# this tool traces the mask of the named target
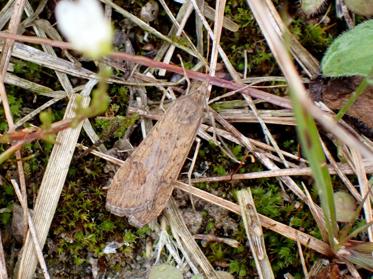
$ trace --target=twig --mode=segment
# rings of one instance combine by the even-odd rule
[[[50,277],[43,255],[42,250],[34,224],[30,214],[29,211],[23,208],[28,206],[27,205],[24,201],[18,185],[16,181],[14,179],[10,179],[18,199],[22,207],[24,212],[28,212],[26,217],[28,221],[28,225],[32,240],[36,254],[37,257],[41,268],[44,275],[44,278],[49,279]]]
[[[302,248],[300,243],[297,239],[297,244],[300,260],[301,258],[301,262],[305,279],[309,279],[309,275],[307,269],[305,261],[303,254]]]
[[[273,177],[290,176],[312,176],[312,170],[308,166],[303,168],[292,168],[272,170],[255,172],[246,173],[230,175],[221,176],[213,177],[207,177],[195,178],[190,181],[193,183],[212,182],[241,180],[256,179]],[[351,169],[348,164],[340,164],[339,167],[344,174],[354,174],[354,170]],[[364,168],[367,173],[373,173],[373,164],[369,165],[365,165]],[[329,166],[329,174],[337,174],[333,166]]]
[[[306,246],[324,255],[328,256],[332,255],[331,251],[328,245],[324,242],[306,234],[298,231],[281,223],[280,223],[262,215],[258,215],[261,220],[261,223],[264,227],[280,234],[295,241],[297,240],[297,236],[298,234],[301,243]],[[209,193],[187,184],[180,181],[177,181],[175,185],[178,188],[197,197],[206,201],[217,205],[237,214],[240,214],[240,210],[238,205]],[[114,164],[121,165],[125,162],[124,161],[104,153],[97,151],[93,150],[91,153],[104,159]],[[88,148],[78,144],[78,147],[82,148],[85,150]]]
[[[0,233],[0,279],[7,279],[8,277],[6,266],[5,260],[5,256],[3,247],[2,243],[1,232]]]
[[[8,1],[7,2],[2,8],[0,12],[0,30],[4,29],[3,28],[7,23],[11,17],[13,13],[14,1],[12,0]]]
[[[275,57],[291,88],[293,93],[302,105],[321,125],[331,133],[335,135],[336,137],[349,146],[353,146],[368,159],[373,160],[373,152],[366,146],[355,138],[348,132],[344,129],[330,116],[321,111],[318,107],[316,107],[308,96],[303,84],[286,48],[283,41],[283,38],[276,34],[275,27],[276,23],[272,17],[268,17],[268,4],[260,0],[250,0],[252,1],[247,1],[270,47],[272,52]]]
[[[52,99],[48,101],[30,113],[26,115],[15,123],[15,128],[17,128],[21,126],[33,118],[37,115],[42,111],[46,109],[54,104],[64,98],[64,96],[59,96],[57,97]]]
[[[237,192],[237,196],[238,202],[240,206],[240,211],[243,221],[247,237],[249,241],[252,254],[254,258],[259,277],[259,278],[264,279],[275,279],[268,256],[265,249],[264,235],[263,234],[262,228],[258,214],[256,211],[255,204],[249,187],[247,190],[241,190]]]
[[[196,145],[194,153],[191,164],[189,168],[187,178],[188,176],[188,182],[191,187],[192,183],[191,185],[193,171],[197,158],[200,147],[200,144],[201,140],[197,137],[195,141],[196,141]],[[192,204],[193,209],[195,209],[193,200],[192,195],[190,195],[190,199]]]
[[[41,246],[44,246],[50,227],[67,174],[73,154],[80,132],[83,123],[82,122],[74,129],[64,130],[58,134],[56,140],[59,143],[54,145],[38,194],[34,209],[34,217],[35,227],[37,231]],[[33,246],[29,237],[27,237],[20,257],[18,261],[19,269],[15,278],[23,279],[27,279],[31,278],[35,270],[37,263],[34,252]],[[67,107],[64,118],[67,119],[74,117],[74,108],[76,104],[76,98],[72,96]],[[94,80],[87,83],[85,90],[83,90],[82,95],[86,95],[96,83]],[[90,99],[87,97],[82,97],[82,107],[88,107]]]
[[[324,142],[320,139],[322,146],[324,152],[328,160],[333,167],[333,168],[338,175],[339,177],[344,183],[350,192],[355,198],[357,201],[361,202],[362,198],[354,186],[349,180],[334,159],[332,155],[326,146]],[[329,173],[331,173],[330,170]],[[353,171],[352,175],[354,173]]]
[[[0,63],[0,73],[1,71],[0,78],[0,82],[3,82],[4,80],[5,75],[8,68],[9,58],[10,60],[12,48],[14,43],[14,39],[10,38],[8,38],[5,42],[2,52]],[[13,13],[11,18],[10,21],[8,30],[10,34],[16,34],[21,18],[23,12],[23,8],[25,4],[26,0],[16,0],[13,7]]]
[[[332,252],[328,244],[307,234],[285,225],[281,223],[259,214],[260,222],[264,228],[271,230],[284,236],[295,241],[298,239],[301,243],[301,244],[318,252],[322,254],[327,256],[331,256]],[[199,198],[235,213],[240,215],[240,210],[239,205],[216,196],[207,192],[194,187],[190,187],[188,184],[177,181],[175,186],[179,189],[192,194]]]
[[[216,1],[215,15],[214,22],[214,34],[212,44],[209,73],[211,76],[215,76],[218,54],[218,50],[220,46],[220,42],[223,25],[224,13],[224,11],[226,0],[218,0],[220,1]]]
[[[9,62],[11,56],[14,43],[14,39],[7,39],[3,45],[0,63],[0,97],[3,104],[4,111],[8,125],[9,131],[13,131],[15,129],[14,122],[12,117],[8,100],[7,95],[5,89],[4,82]],[[9,26],[8,30],[10,34],[16,34],[18,29],[19,24],[23,13],[23,10],[26,0],[16,0],[13,6],[13,13],[9,23]],[[22,160],[21,152],[17,150],[16,153],[18,175],[21,187],[22,196],[24,200],[27,204],[27,197],[26,184]],[[25,238],[27,231],[27,218],[28,210],[27,206],[23,208],[24,224],[24,231],[23,233]]]
[[[104,3],[109,5],[115,10],[122,15],[127,18],[134,23],[144,30],[152,34],[160,39],[165,41],[183,50],[189,54],[200,59],[201,61],[205,60],[200,56],[198,52],[196,53],[192,50],[177,42],[172,40],[168,37],[164,35],[143,21],[127,11],[123,9],[123,8],[109,0],[100,0]]]
[[[286,98],[277,96],[254,88],[246,88],[246,85],[210,76],[203,73],[189,70],[185,70],[185,71],[189,78],[201,81],[207,81],[211,84],[220,87],[226,88],[232,90],[238,90],[255,98],[258,98],[270,103],[286,108],[291,108],[290,101]],[[168,71],[183,75],[184,71],[181,67],[171,64],[167,64],[144,57],[140,56],[132,55],[122,52],[115,52],[110,55],[113,58],[130,62],[150,67],[164,69]],[[73,49],[69,43],[34,37],[30,36],[16,35],[0,32],[0,38],[11,38],[20,41],[38,44],[46,44],[65,49]]]
[[[208,278],[215,279],[219,279],[219,278],[214,269],[195,241],[193,237],[186,226],[178,209],[176,203],[172,197],[171,197],[169,201],[169,205],[166,210],[166,215],[171,227],[173,234],[177,234],[180,238],[184,247],[188,252],[190,257],[193,262],[198,264]]]
[[[362,163],[362,159],[361,155],[356,149],[352,148],[351,147],[352,160],[356,169],[356,173],[359,183],[361,195],[361,197],[365,197],[368,196],[368,198],[364,201],[363,206],[365,218],[367,224],[373,221],[372,205],[370,197],[373,195],[370,191],[370,186]],[[368,230],[368,237],[370,242],[373,242],[373,226],[369,226],[367,232]]]

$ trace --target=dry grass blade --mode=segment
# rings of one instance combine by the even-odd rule
[[[239,29],[239,25],[234,22],[233,20],[226,16],[224,16],[222,26],[223,24],[223,27],[232,32],[237,32]],[[207,18],[211,20],[215,20],[214,19],[216,12],[213,8],[208,5],[205,1],[203,1],[204,3],[203,9],[203,13],[206,17]]]
[[[226,120],[231,123],[258,123],[258,118],[251,112],[244,111],[238,110],[229,110],[225,110],[219,111],[219,114]],[[262,110],[259,113],[260,118],[267,124],[287,125],[294,126],[296,122],[292,116],[287,116],[289,115],[285,110],[283,113],[284,116],[280,116],[282,115],[281,111],[275,112],[273,113]],[[131,106],[127,109],[129,113],[135,113],[141,116],[152,119],[158,119],[161,117],[157,112],[160,110],[147,111],[140,109],[136,107]],[[285,151],[281,151],[281,153],[285,154]],[[271,116],[273,115],[279,115],[277,116]]]
[[[49,159],[48,164],[41,183],[34,209],[34,220],[35,226],[41,246],[44,246],[48,233],[59,199],[66,177],[78,138],[81,132],[82,122],[74,129],[68,129],[58,133],[56,140],[59,144],[55,144]],[[35,271],[37,262],[30,234],[28,233],[19,261],[19,267],[16,278],[20,278],[24,279],[31,278]],[[73,95],[69,102],[64,118],[66,119],[74,116],[74,109],[77,97]],[[96,83],[94,80],[87,83],[83,96],[88,94]],[[83,107],[87,107],[91,98],[83,97],[82,102]]]
[[[271,170],[278,170],[279,168],[272,160],[267,157],[264,153],[256,151],[249,139],[240,133],[234,126],[229,123],[224,119],[217,113],[215,111],[211,110],[216,120],[222,124],[226,130],[230,132],[242,145],[248,149],[248,151],[252,152],[255,157],[259,159],[261,163]],[[295,182],[289,177],[281,177],[281,179],[297,197],[306,202],[307,202],[305,194],[303,192]]]
[[[189,253],[190,259],[197,265],[202,269],[207,278],[215,279],[219,279],[218,275],[212,266],[195,241],[184,222],[175,201],[172,197],[169,202],[169,205],[166,210],[166,215],[171,227],[173,234],[177,234],[180,238],[184,247]]]
[[[285,108],[291,108],[291,104],[288,99],[253,88],[248,88],[243,84],[233,82],[229,80],[222,79],[215,77],[209,76],[203,73],[184,69],[175,65],[167,64],[160,62],[141,56],[135,56],[122,52],[115,52],[111,54],[112,58],[122,61],[125,61],[156,68],[165,69],[168,71],[183,75],[186,74],[191,79],[202,81],[207,81],[211,84],[216,86],[238,91],[251,96],[279,106]],[[71,48],[71,46],[64,42],[59,42],[51,40],[29,36],[16,35],[0,32],[0,38],[11,38],[26,42],[40,44],[47,44],[62,48]],[[58,70],[78,77],[87,78],[94,78],[95,76],[93,73],[83,74],[78,71],[68,69],[70,65],[61,69],[56,63],[51,63],[50,68]],[[28,60],[29,58],[26,51],[21,51],[22,48],[30,48],[25,46],[17,48],[17,46],[22,44],[16,44],[13,53],[18,52],[22,58],[22,59],[46,66],[49,64],[44,62],[40,58],[36,61]],[[43,53],[42,56],[46,56],[44,53],[34,48],[31,48],[33,54]],[[123,84],[127,83],[119,80],[110,80],[108,81]],[[61,63],[65,64],[66,60],[60,59]]]
[[[209,73],[211,76],[215,76],[218,54],[218,50],[220,46],[220,42],[223,25],[224,13],[224,9],[226,1],[227,0],[219,0],[221,1],[216,1],[216,11],[214,19],[214,32],[213,36],[211,53],[210,64]]]
[[[18,43],[15,43],[12,53],[12,56],[19,58],[26,61],[32,62],[36,64],[74,76],[87,79],[93,78],[97,75],[90,71],[78,66],[73,63],[57,57],[53,56],[35,48],[30,46]],[[0,49],[2,50],[3,47],[0,41]]]
[[[331,257],[332,253],[328,244],[307,234],[285,225],[281,223],[259,214],[260,222],[264,228],[271,230],[284,236],[295,241],[299,240],[301,244],[322,254]],[[199,198],[216,205],[224,208],[228,210],[237,214],[241,213],[239,205],[216,196],[207,192],[178,181],[176,185],[177,188],[193,195]]]
[[[5,83],[11,85],[17,86],[35,93],[41,95],[55,98],[57,94],[63,96],[67,94],[62,93],[62,91],[58,92],[54,92],[51,88],[32,82],[14,75],[8,72],[5,77]]]
[[[277,144],[263,120],[259,115],[251,97],[247,95],[243,94],[244,98],[247,102],[254,115],[260,124],[264,133],[266,137],[272,145],[281,159],[285,166],[288,167],[288,164],[285,158]],[[220,53],[230,73],[235,81],[240,83],[242,82],[238,74],[231,65],[230,61],[224,57],[225,55],[223,50]],[[218,18],[215,20],[214,31],[214,36],[213,43],[218,39],[215,39],[216,35],[218,35],[220,40],[221,30],[221,25],[220,27],[216,24]],[[220,45],[214,48],[215,45],[213,44],[211,59],[215,59],[214,63],[216,63],[217,56],[219,47],[220,49]],[[218,4],[222,1],[218,1],[216,5],[217,5],[217,11],[224,14],[224,9],[225,0],[220,4]],[[215,74],[215,68],[216,64],[212,64],[210,70],[210,74]],[[218,13],[215,15],[218,17]]]
[[[192,183],[212,182],[227,181],[241,180],[250,179],[256,179],[273,177],[290,176],[311,176],[312,172],[311,168],[307,167],[303,168],[291,168],[274,170],[254,172],[248,173],[236,174],[223,176],[211,177],[206,177],[196,178],[191,180]],[[338,167],[341,172],[345,175],[349,175],[354,174],[354,170],[351,169],[348,164],[339,164]],[[366,174],[367,173],[373,174],[373,164],[365,164],[364,166]],[[336,174],[334,166],[330,166],[329,169],[330,174]]]
[[[42,0],[38,2],[38,5],[35,11],[32,11],[32,12],[28,14],[28,18],[23,21],[21,25],[22,27],[26,27],[31,23],[35,21],[43,10],[48,2],[48,0]],[[30,3],[27,1],[25,8],[27,14],[28,7],[31,7]]]
[[[173,15],[169,13],[168,9],[164,7],[166,12],[174,23],[170,29],[167,36],[171,38],[177,35],[178,30],[183,28],[183,25],[185,25],[187,21],[193,10],[192,4],[189,1],[184,2],[179,10],[175,20],[176,20],[177,24],[176,25],[173,19]],[[159,61],[163,58],[170,47],[170,46],[174,47],[173,45],[167,42],[163,42],[162,46],[161,46],[157,52],[157,54],[154,59],[155,61]],[[165,1],[160,1],[160,3],[164,6],[162,3]]]
[[[175,32],[174,36],[179,37],[184,33],[184,28],[190,15],[192,11],[192,7],[190,3],[184,3],[187,7],[186,11],[180,23],[175,19],[167,5],[163,0],[159,1],[172,21],[177,29],[176,34]],[[172,57],[175,50],[175,45],[171,45],[167,44],[166,46],[170,45],[167,51],[164,56],[163,62],[166,63],[170,63]],[[192,42],[188,36],[186,36],[186,38],[195,51],[198,52],[197,48],[195,47],[194,46]],[[164,70],[159,70],[159,75],[163,77],[166,73],[166,71]],[[201,62],[206,63],[204,60]],[[202,56],[201,53],[198,55]],[[171,30],[169,33],[173,32]]]
[[[23,12],[23,8],[25,4],[26,0],[15,0],[13,12],[9,23],[8,32],[12,34],[16,34],[21,18]],[[1,59],[0,61],[1,81],[3,82],[8,66],[9,60],[11,56],[14,42],[15,41],[11,39],[7,39],[4,44],[2,51]]]
[[[69,96],[74,93],[73,92],[73,87],[70,82],[66,74],[58,71],[55,71],[56,74],[63,88]],[[26,13],[30,16],[29,17],[26,21],[30,20],[30,22],[33,21],[29,18],[36,16],[36,15],[32,8],[30,4],[28,3],[25,8]],[[46,38],[47,37],[44,31],[36,25],[32,25],[35,32],[38,37]],[[57,56],[54,50],[51,46],[47,45],[42,45],[43,50],[48,54],[53,55],[51,56],[57,57]],[[46,1],[41,1],[38,8],[43,6],[43,4],[46,4]],[[41,11],[37,11],[36,13],[37,13]]]
[[[272,269],[269,259],[266,252],[263,232],[260,221],[250,189],[249,187],[247,190],[241,190],[237,192],[237,197],[246,233],[246,235],[249,241],[252,254],[254,258],[259,278],[264,279],[268,279],[275,278]]]
[[[222,117],[230,122],[235,123],[233,122],[246,123],[258,123],[259,121],[257,116],[255,116],[253,112],[244,112],[233,110],[224,110],[220,112],[219,112],[222,116]],[[271,124],[293,126],[295,125],[295,121],[293,116],[287,116],[289,115],[285,112],[283,117],[279,112],[277,116],[272,116],[270,112],[264,111],[258,111],[258,115],[262,120],[263,122],[267,124]]]
[[[242,145],[242,144],[238,138],[237,138],[231,133],[222,129],[207,126],[207,125],[202,124],[201,127],[204,131],[210,132],[214,132],[236,144],[238,144]],[[264,150],[267,151],[274,152],[275,150],[272,146],[268,145],[257,140],[252,139],[248,139],[254,147],[260,151]],[[306,160],[288,152],[281,150],[282,154],[283,154],[287,157],[297,161],[306,163],[307,161]]]
[[[194,239],[203,240],[203,241],[212,242],[223,243],[230,246],[230,247],[237,248],[240,246],[240,242],[234,239],[223,237],[218,237],[215,235],[207,234],[194,234]]]
[[[318,210],[317,211],[316,205],[313,201],[311,196],[307,188],[305,187],[303,187],[307,197],[308,201],[309,208],[315,221],[317,224],[320,231],[321,236],[324,241],[327,241],[328,237],[328,234],[323,217]]]
[[[0,29],[1,31],[11,17],[13,12],[14,1],[13,0],[9,0],[5,6],[1,9],[0,14]]]
[[[204,42],[204,34],[203,23],[201,19],[197,16],[195,16],[195,29],[196,33],[197,47],[198,51],[202,54],[204,54],[205,49]],[[205,2],[205,0],[197,0],[197,4],[206,16],[205,12],[206,12],[205,6],[207,6]],[[215,15],[215,11],[213,11],[211,20],[214,20]],[[189,0],[188,3],[189,4],[192,6],[192,4]]]
[[[62,99],[64,98],[58,97],[59,98],[55,98],[48,101],[22,118],[15,123],[15,128],[19,128],[20,127],[28,121],[35,117],[36,116],[42,111],[46,109]]]
[[[1,100],[3,104],[4,112],[8,124],[9,132],[15,131],[14,123],[9,104],[7,95],[5,89],[4,82],[8,67],[10,58],[12,54],[12,50],[14,45],[14,40],[8,39],[4,42],[1,53],[0,66],[0,94]],[[18,29],[19,24],[23,13],[23,8],[26,0],[15,0],[14,5],[13,12],[9,23],[8,32],[11,34],[16,34]],[[21,152],[18,150],[16,153],[18,176],[20,182],[21,188],[22,198],[26,204],[27,202],[27,198],[26,185],[23,166]],[[25,230],[24,234],[26,234],[27,226],[27,220],[28,210],[27,206],[23,208],[24,212],[24,226]]]
[[[301,243],[301,244],[322,254],[328,256],[332,255],[329,246],[324,242],[304,233],[273,220],[265,216],[259,214],[259,216],[262,226],[295,241],[298,239]],[[224,208],[228,210],[237,214],[240,214],[240,210],[239,205],[236,204],[194,187],[179,181],[176,183],[176,187],[199,198],[216,205]],[[97,151],[93,150],[91,153],[112,163],[121,166],[124,162],[124,161],[104,153]],[[87,150],[88,148],[81,145],[77,145],[84,150]]]
[[[297,241],[298,252],[300,257],[303,270],[304,276],[305,274],[305,279],[309,279],[308,271],[306,266],[301,245],[299,241]]]
[[[14,189],[20,203],[21,203],[23,210],[27,214],[26,219],[27,217],[29,231],[31,235],[36,255],[42,270],[44,277],[44,278],[49,279],[50,277],[43,255],[41,246],[40,245],[33,221],[29,211],[24,209],[27,205],[24,201],[17,183],[15,180],[11,180]]]
[[[1,231],[0,234],[0,279],[7,279],[8,277],[6,266],[5,260],[3,247],[1,235]]]
[[[177,47],[191,55],[200,59],[201,60],[203,60],[203,58],[199,56],[199,54],[195,52],[181,44],[171,40],[170,38],[164,35],[140,19],[128,12],[124,9],[118,5],[109,0],[100,0],[104,3],[111,6],[113,9],[122,15],[126,18],[127,18],[137,25],[142,29],[167,42]]]
[[[372,196],[371,187],[368,180],[362,163],[362,159],[361,154],[354,149],[351,149],[352,156],[352,160],[356,169],[356,173],[359,183],[361,195],[362,198],[368,196],[368,197],[364,202],[363,206],[365,218],[367,224],[373,221],[373,216],[372,205],[370,197]],[[373,226],[368,227],[368,233],[369,241],[373,243]]]
[[[316,120],[326,129],[334,135],[341,141],[349,146],[352,146],[358,149],[364,157],[370,160],[373,160],[373,152],[365,145],[356,139],[336,122],[334,118],[326,114],[313,104],[310,98],[309,98],[297,71],[289,56],[282,37],[276,34],[276,26],[277,24],[272,17],[267,17],[270,12],[269,4],[258,0],[247,0],[248,3],[274,55],[292,90],[301,103]]]
[[[303,69],[311,79],[317,78],[320,73],[319,67],[320,69],[319,63],[316,58],[313,57],[300,43],[295,37],[288,29],[283,22],[272,2],[272,0],[264,0],[268,9],[267,16],[273,17],[273,20],[276,24],[276,28],[273,30],[281,37],[285,37],[289,39],[289,45],[291,53],[296,60]]]
[[[328,160],[333,167],[333,168],[340,178],[344,183],[350,192],[355,198],[357,201],[361,201],[362,199],[361,195],[360,195],[356,189],[349,180],[336,162],[332,156],[332,155],[328,149],[323,141],[321,139],[323,150]],[[332,173],[329,169],[329,173],[331,174]]]

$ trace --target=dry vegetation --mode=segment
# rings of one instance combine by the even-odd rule
[[[58,32],[54,15],[55,1],[0,0],[0,95],[2,104],[0,124],[2,161],[0,176],[0,277],[36,278],[148,278],[151,268],[164,262],[177,267],[185,278],[304,278],[367,278],[372,270],[373,228],[366,225],[373,221],[371,192],[373,167],[372,122],[372,90],[365,93],[338,123],[334,116],[359,83],[360,78],[331,80],[320,77],[319,61],[332,41],[351,21],[362,22],[364,17],[336,19],[334,3],[326,3],[317,13],[307,16],[295,1],[265,0],[192,1],[182,4],[171,1],[101,1],[115,28],[114,53],[99,61],[92,61],[71,49]],[[195,81],[209,81],[205,94],[210,98],[203,106],[205,113],[190,151],[177,180],[168,185],[171,199],[154,197],[164,210],[158,218],[141,228],[134,228],[126,218],[113,215],[105,209],[106,194],[112,178],[120,165],[132,154],[175,99],[183,96]],[[103,64],[112,67],[112,74],[103,86],[111,99],[105,113],[99,113],[101,99],[91,100],[91,93],[97,86],[98,70]],[[332,192],[342,191],[352,194],[353,221],[335,223],[335,216],[341,218],[339,205],[335,214]],[[323,172],[330,172],[332,188],[324,192],[314,185],[329,185]],[[318,146],[327,159],[326,163],[317,156],[314,146]],[[178,139],[184,133],[175,131],[171,139]],[[49,110],[47,120],[38,114]],[[77,114],[83,116],[74,122],[69,120]],[[162,148],[178,146],[173,142],[165,144]],[[154,195],[164,195],[164,191],[157,190]],[[302,146],[298,141],[296,126],[300,135]],[[179,113],[188,113],[188,108],[182,108]],[[170,129],[178,129],[175,120]],[[81,107],[76,110],[77,98]]]

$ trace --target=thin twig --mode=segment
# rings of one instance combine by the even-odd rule
[[[300,257],[303,270],[303,271],[305,278],[305,279],[309,279],[309,276],[305,261],[303,254],[302,248],[300,243],[298,240],[296,241],[299,254],[299,258]]]
[[[28,215],[26,217],[28,221],[28,225],[31,236],[34,246],[35,251],[41,268],[44,275],[44,278],[49,279],[50,277],[43,255],[42,250],[34,224],[30,214],[28,210],[24,210],[24,207],[27,207],[27,205],[24,201],[18,185],[16,181],[13,178],[11,181],[12,184],[18,199],[22,207],[24,212],[27,212]]]
[[[302,244],[324,255],[331,255],[331,251],[328,245],[324,242],[306,234],[289,227],[262,215],[259,215],[261,222],[264,227],[280,234],[295,241],[296,241],[298,235],[300,236],[299,239]],[[240,215],[239,205],[236,204],[194,187],[192,187],[187,184],[180,181],[177,181],[175,185],[178,188],[197,197],[233,212]],[[104,153],[97,151],[92,150],[91,153],[100,157],[114,164],[121,166],[124,162],[124,161]],[[79,147],[85,150],[88,148],[79,144],[78,147]]]
[[[295,241],[298,239],[303,245],[316,251],[322,254],[327,256],[331,256],[332,252],[328,244],[307,234],[285,225],[281,223],[259,214],[260,221],[263,227],[267,229],[271,230],[284,236]],[[236,214],[240,214],[240,210],[239,205],[229,201],[216,196],[207,192],[194,187],[190,187],[188,184],[184,183],[178,181],[175,186],[179,189],[192,194],[206,201],[228,210]]]
[[[287,49],[283,41],[285,39],[277,34],[275,29],[276,23],[273,18],[268,16],[269,7],[267,7],[268,3],[264,3],[264,1],[258,0],[247,1],[270,47],[272,52],[275,57],[291,88],[293,93],[302,105],[324,128],[334,135],[344,143],[357,149],[362,155],[370,160],[373,160],[373,153],[370,149],[344,129],[335,121],[335,119],[321,111],[318,107],[314,105],[307,93],[296,69],[294,64],[291,59]]]
[[[188,171],[187,178],[188,176],[188,181],[189,185],[193,185],[191,184],[192,178],[192,176],[194,168],[197,158],[200,147],[200,142],[202,141],[198,138],[196,138],[196,145],[192,160],[191,164]],[[190,197],[190,198],[193,209],[195,209],[193,199],[191,194]]]
[[[242,217],[247,237],[249,241],[252,254],[254,258],[258,274],[260,279],[275,279],[268,256],[266,252],[263,232],[262,227],[255,205],[250,189],[249,187],[247,190],[241,190],[237,192],[237,197],[240,208],[240,212]]]
[[[169,205],[166,210],[166,215],[169,222],[174,235],[178,235],[179,236],[184,248],[188,251],[191,259],[194,263],[198,264],[203,271],[207,278],[219,279],[219,277],[214,269],[195,241],[193,237],[189,231],[187,227],[173,198],[171,197],[169,201]]]
[[[272,170],[255,172],[246,173],[230,175],[211,177],[206,177],[196,178],[191,180],[192,183],[215,182],[226,181],[244,180],[253,179],[257,179],[273,177],[290,176],[312,176],[312,170],[308,166],[303,168],[292,168]],[[349,175],[354,174],[354,170],[351,169],[348,164],[340,164],[339,167],[343,173]],[[373,173],[373,164],[364,166],[367,173]],[[337,174],[332,165],[328,167],[330,174]]]
[[[0,279],[7,279],[8,277],[6,266],[5,260],[5,256],[3,247],[2,243],[1,232],[0,233]]]
[[[231,81],[209,76],[203,73],[189,70],[185,70],[185,71],[189,78],[201,81],[207,81],[211,84],[220,87],[226,88],[232,90],[238,90],[255,98],[258,98],[270,103],[286,108],[291,108],[290,101],[286,98],[277,96],[254,88],[246,88],[246,85],[237,83]],[[140,56],[132,55],[122,52],[114,52],[110,55],[113,58],[139,64],[150,67],[164,69],[168,71],[183,75],[184,71],[181,67],[171,64],[167,64],[144,57]],[[25,42],[39,44],[46,44],[65,49],[73,49],[69,43],[28,36],[9,34],[5,32],[0,32],[0,38],[9,38]]]

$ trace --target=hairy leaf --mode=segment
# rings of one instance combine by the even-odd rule
[[[323,75],[326,76],[335,77],[359,75],[364,77],[368,76],[372,69],[373,61],[373,20],[369,20],[357,26],[353,29],[341,35],[332,43],[322,60],[321,66]]]

